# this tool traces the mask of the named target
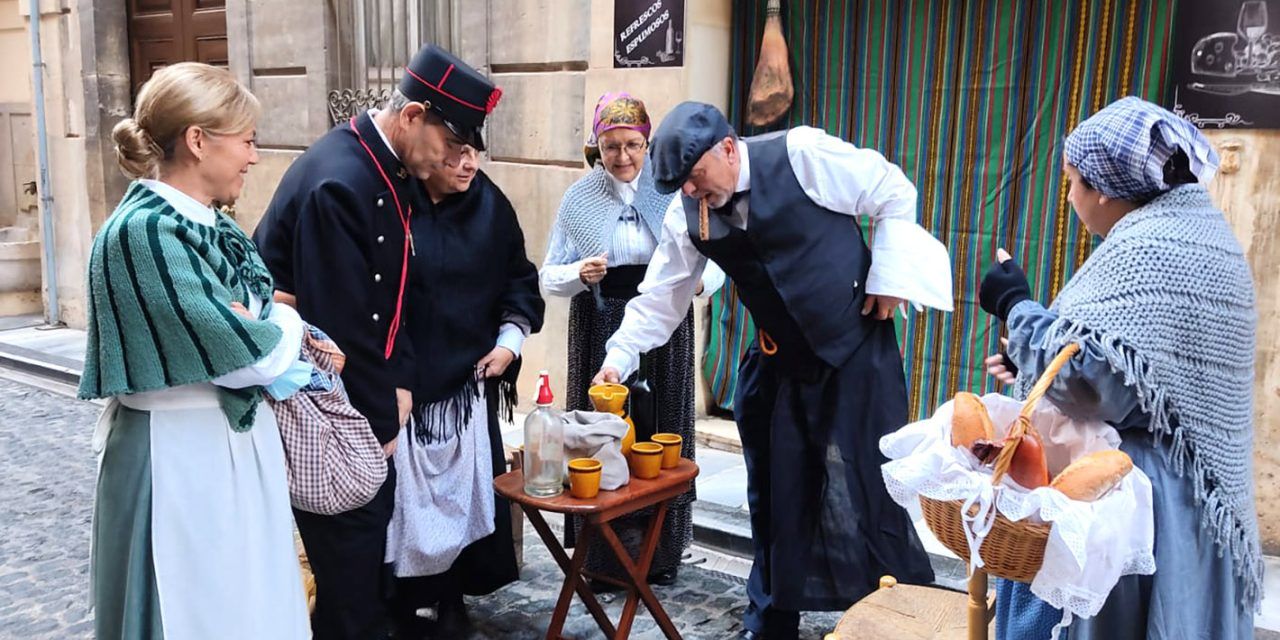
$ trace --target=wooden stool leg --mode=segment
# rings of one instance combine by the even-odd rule
[[[624,606],[623,617],[619,622],[619,639],[627,636],[620,634],[624,628],[628,630],[638,606],[637,599],[644,602],[655,621],[669,640],[680,640],[681,636],[653,593],[647,582],[647,573],[655,553],[661,526],[667,512],[668,502],[663,502],[658,506],[647,531],[638,562],[634,562],[610,525],[606,523],[601,524],[600,531],[629,577],[632,585],[627,601]]]
[[[973,569],[968,582],[968,634],[969,640],[988,640],[988,626],[990,618],[988,614],[988,602],[987,598],[988,584],[987,574],[981,569]]]
[[[572,599],[572,594],[575,590],[605,635],[612,638],[616,633],[615,628],[597,599],[582,579],[582,569],[590,543],[596,532],[596,527],[589,522],[584,526],[575,546],[575,551],[571,560],[567,555],[552,531],[538,511],[530,507],[524,507],[525,514],[564,573],[566,577],[547,632],[547,640],[558,640]]]

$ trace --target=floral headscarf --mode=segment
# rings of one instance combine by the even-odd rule
[[[643,101],[625,92],[607,92],[599,98],[595,110],[590,135],[584,147],[584,154],[589,165],[593,167],[600,158],[599,136],[608,131],[621,128],[630,129],[641,133],[648,139],[651,129],[651,122]]]

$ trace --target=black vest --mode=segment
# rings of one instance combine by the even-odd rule
[[[700,240],[698,201],[682,195],[689,232],[695,248],[718,264],[731,278],[758,328],[768,333],[778,347],[778,361],[784,366],[807,367],[815,356],[831,367],[839,367],[848,360],[876,321],[861,314],[871,256],[855,217],[823,208],[808,198],[790,166],[785,131],[746,139],[752,187],[709,215],[709,240]],[[731,215],[735,199],[749,197],[746,231],[733,226],[725,216]]]

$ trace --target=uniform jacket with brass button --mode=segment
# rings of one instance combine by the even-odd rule
[[[300,316],[332,337],[348,358],[342,377],[354,407],[367,417],[380,442],[393,440],[399,429],[395,389],[414,387],[413,347],[402,317],[393,335],[392,325],[402,304],[401,280],[406,240],[405,226],[396,208],[397,198],[403,214],[426,210],[426,192],[420,182],[409,174],[383,141],[367,112],[333,128],[296,160],[286,172],[253,236],[258,249],[276,282],[277,289],[295,295]]]

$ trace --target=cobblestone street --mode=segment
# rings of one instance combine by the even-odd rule
[[[89,444],[100,407],[0,378],[0,638],[92,638],[92,619],[89,613],[88,561],[96,463]]]
[[[92,617],[88,610],[88,560],[95,467],[90,441],[99,406],[0,378],[0,638],[79,639],[92,637]],[[471,639],[531,639],[543,637],[563,577],[531,528],[526,527],[523,579],[490,596],[470,600],[475,629]],[[655,588],[685,639],[719,639],[735,637],[746,597],[742,578],[686,565],[676,586]],[[582,604],[576,600],[566,627],[566,637],[602,638]],[[836,613],[806,615],[801,637],[818,638],[835,625]],[[642,607],[631,635],[638,640],[663,637]],[[615,620],[624,600],[614,597],[605,606]]]

